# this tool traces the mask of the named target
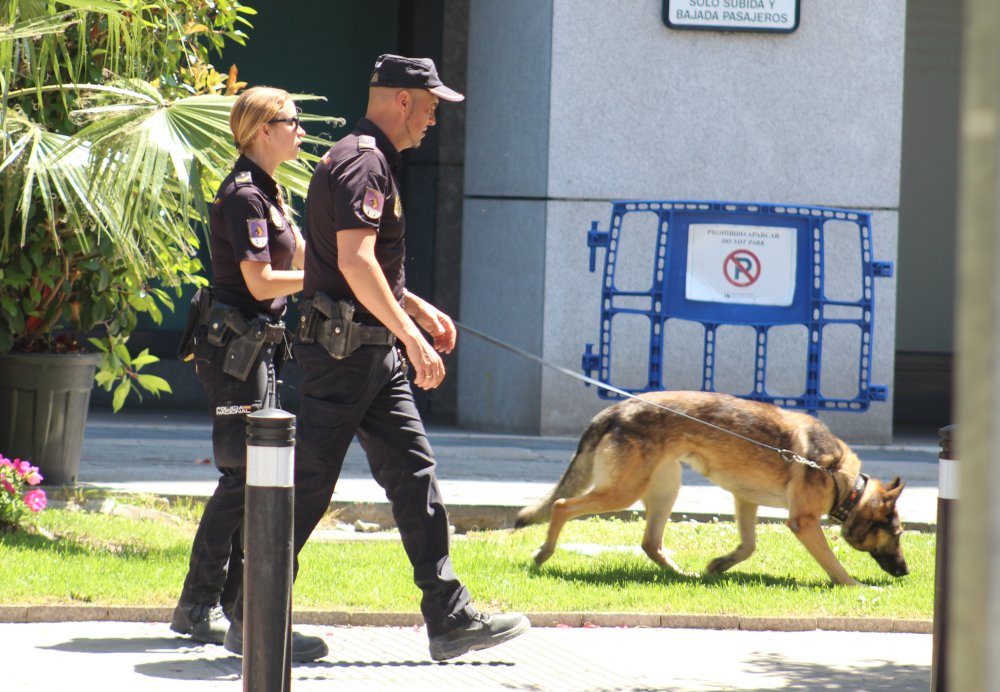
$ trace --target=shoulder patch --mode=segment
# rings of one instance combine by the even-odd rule
[[[250,171],[242,171],[238,172],[233,181],[238,185],[248,184],[252,183],[252,176]]]
[[[384,195],[373,187],[366,188],[363,200],[362,209],[366,217],[373,220],[379,220],[382,214],[384,203]]]
[[[374,137],[370,135],[360,135],[358,138],[358,151],[376,149],[376,142]]]
[[[252,246],[257,249],[263,249],[267,247],[268,241],[267,223],[265,219],[255,218],[247,219],[249,240]]]

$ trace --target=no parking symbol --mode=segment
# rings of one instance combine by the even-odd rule
[[[757,256],[748,249],[740,249],[730,253],[725,259],[723,270],[726,279],[736,287],[747,287],[753,285],[759,277],[761,272],[761,263]]]
[[[787,306],[793,303],[795,288],[797,230],[792,227],[731,224],[689,224],[688,229],[688,249],[685,294],[687,300],[696,301],[778,306]]]

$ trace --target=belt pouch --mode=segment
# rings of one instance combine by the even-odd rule
[[[231,330],[227,327],[226,322],[227,317],[231,309],[227,306],[215,303],[212,307],[208,316],[207,327],[208,327],[207,338],[208,342],[212,345],[218,347],[224,346],[231,334]]]
[[[285,333],[285,328],[283,323],[276,324],[267,324],[265,328],[265,342],[272,344],[275,344],[284,341]]]
[[[331,357],[339,360],[351,355],[358,345],[351,343],[357,339],[353,339],[354,325],[351,321],[340,319],[328,319],[321,323],[318,341],[325,347]]]
[[[314,343],[316,339],[316,331],[320,318],[318,311],[313,307],[313,303],[311,299],[306,299],[302,304],[300,311],[298,338],[301,343],[306,344]]]
[[[233,339],[226,346],[222,371],[244,382],[257,361],[257,358],[265,339],[266,331],[263,324],[259,324],[254,328],[249,329],[243,335]]]

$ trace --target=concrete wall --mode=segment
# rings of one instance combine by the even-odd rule
[[[901,2],[861,0],[802,4],[799,30],[787,35],[670,30],[660,22],[661,1],[555,0],[548,3],[472,1],[470,16],[461,317],[467,323],[578,372],[584,344],[598,339],[599,275],[587,272],[586,233],[593,219],[606,229],[613,198],[712,199],[837,206],[874,211],[874,259],[895,261],[898,222],[905,10]],[[549,434],[579,432],[589,417],[606,404],[577,381],[466,339],[459,360],[459,424]],[[894,279],[878,280],[872,383],[892,385],[895,296]],[[891,435],[891,402],[875,404],[869,414],[842,414],[828,420],[835,430],[855,440],[887,440]],[[693,338],[685,348],[701,349]]]
[[[894,417],[895,423],[912,423],[941,427],[955,421],[952,405],[954,386],[955,265],[960,77],[963,1],[942,3],[935,0],[907,0],[903,135],[900,205],[899,294],[895,376]]]
[[[962,2],[944,3],[934,0],[909,0],[907,7],[906,65],[901,186],[900,283],[899,326],[897,334],[897,351],[953,352],[956,217],[957,197],[958,135]]]
[[[461,321],[536,355],[542,353],[545,301],[546,250],[552,24],[552,3],[533,0],[516,0],[509,2],[472,2],[470,7],[463,230],[461,274]],[[539,366],[463,334],[458,351],[458,424],[497,430],[539,432],[542,380]]]

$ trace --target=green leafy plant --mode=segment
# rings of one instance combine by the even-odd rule
[[[88,343],[103,354],[96,381],[107,390],[114,388],[113,405],[117,411],[132,392],[171,392],[168,382],[141,370],[158,359],[146,351],[132,356],[127,343],[142,313],[159,324],[164,310],[173,310],[184,286],[205,284],[197,253],[211,195],[236,158],[227,121],[235,95],[243,86],[234,65],[225,75],[216,71],[208,59],[228,41],[243,43],[253,9],[233,0],[5,0],[0,3],[0,293],[0,352],[78,352]],[[299,161],[283,164],[277,178],[292,195],[304,196],[314,156],[305,152]],[[327,147],[328,141],[308,136],[305,143]],[[302,119],[336,122],[340,119],[303,115]],[[300,101],[318,97],[295,95]]]

